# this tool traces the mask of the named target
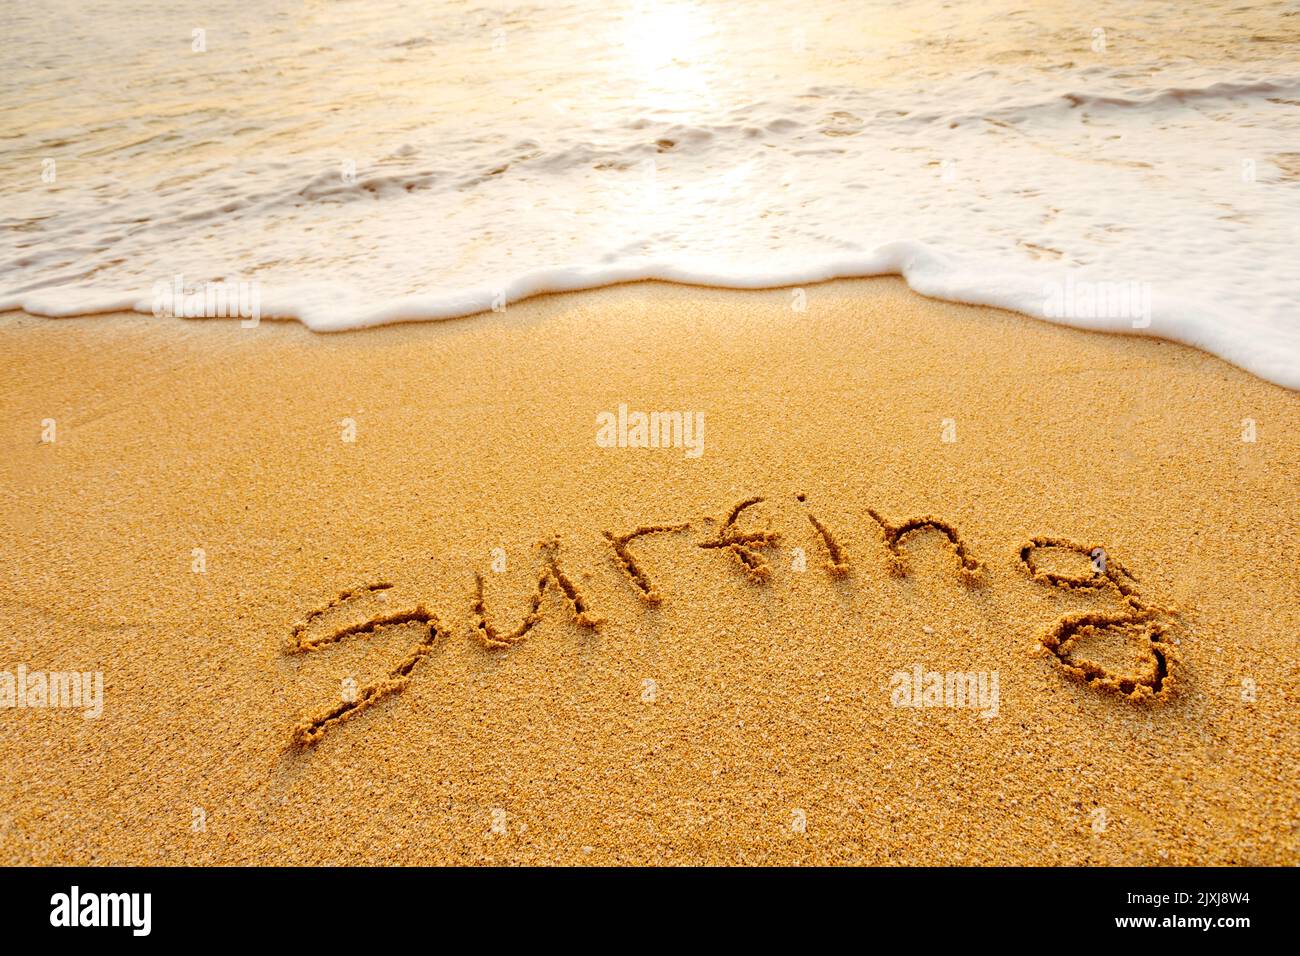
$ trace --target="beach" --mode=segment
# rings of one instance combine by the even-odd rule
[[[13,312],[0,316],[4,654],[0,671],[102,673],[102,712],[40,705],[0,712],[0,833],[13,864],[1297,864],[1296,634],[1300,631],[1295,478],[1300,472],[1300,398],[1209,354],[1156,338],[1084,332],[991,308],[924,299],[890,276],[750,291],[643,282],[508,303],[499,313],[320,335],[295,322],[182,319],[127,313],[52,320]],[[971,675],[969,699],[927,694],[931,675]],[[636,413],[656,413],[651,446]]]

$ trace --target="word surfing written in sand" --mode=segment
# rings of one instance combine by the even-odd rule
[[[1122,610],[1069,613],[1058,620],[1038,638],[1042,648],[1066,677],[1139,703],[1168,699],[1176,683],[1177,648],[1167,637],[1175,610],[1149,603],[1139,595],[1136,578],[1100,546],[1079,544],[1065,539],[1039,536],[1019,547],[1019,564],[1036,581],[1059,589],[1111,592],[1120,599]],[[291,628],[288,654],[314,653],[350,638],[371,638],[388,630],[414,625],[419,637],[401,660],[381,679],[362,688],[348,687],[340,702],[300,722],[293,730],[292,743],[300,748],[314,745],[335,728],[406,688],[417,668],[433,650],[453,637],[453,629],[423,604],[408,609],[379,612],[363,622],[328,630],[323,623],[335,609],[372,597],[385,602],[392,583],[379,582],[343,591]],[[559,536],[539,543],[542,559],[537,584],[521,622],[507,632],[494,625],[488,610],[483,575],[477,572],[470,637],[491,651],[520,644],[544,618],[543,604],[548,588],[557,591],[578,626],[595,629],[603,623],[561,563]],[[869,507],[867,512],[879,533],[890,573],[904,578],[909,574],[903,543],[917,535],[937,538],[954,557],[958,574],[968,587],[981,586],[985,567],[951,524],[930,514],[893,523]],[[754,496],[733,506],[716,531],[692,543],[701,550],[723,554],[758,587],[771,579],[769,555],[782,536],[770,529],[744,530],[739,519],[766,499]],[[643,603],[656,606],[665,599],[644,565],[631,550],[634,541],[652,535],[683,534],[693,529],[693,523],[642,525],[627,533],[604,532],[613,560]],[[1119,674],[1079,653],[1079,645],[1106,632],[1116,632],[1140,644],[1143,651],[1136,673]],[[847,550],[829,527],[807,509],[804,511],[826,553],[825,572],[838,579],[847,576],[853,567]],[[1088,556],[1090,570],[1072,575],[1043,569],[1039,556],[1054,549]],[[795,499],[806,506],[806,495],[798,494]]]

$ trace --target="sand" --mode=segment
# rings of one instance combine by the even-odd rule
[[[1300,397],[1179,344],[1069,330],[994,310],[923,300],[894,278],[810,286],[802,313],[790,290],[739,292],[644,283],[532,300],[472,319],[317,336],[292,323],[176,320],[124,314],[67,320],[0,316],[3,670],[103,672],[103,715],[53,707],[0,710],[0,831],[8,863],[1296,864],[1298,700]],[[703,449],[599,447],[597,417],[627,409],[704,413]],[[941,695],[908,707],[915,670],[997,681],[996,714]]]

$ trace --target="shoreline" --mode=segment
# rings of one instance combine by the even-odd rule
[[[1248,351],[1217,314],[1189,323],[1186,313],[1200,310],[1199,303],[1162,297],[1156,309],[1151,281],[1103,281],[1077,277],[1074,271],[1036,275],[1009,273],[998,278],[996,293],[987,291],[976,270],[920,243],[899,240],[874,249],[864,259],[837,261],[758,280],[743,276],[697,273],[674,267],[623,267],[616,269],[544,268],[517,278],[501,289],[475,289],[439,299],[408,295],[377,311],[357,312],[355,304],[336,297],[322,309],[300,304],[290,307],[274,299],[271,308],[263,311],[260,281],[240,281],[187,284],[181,275],[154,284],[152,299],[108,295],[114,305],[72,311],[51,305],[31,313],[11,301],[0,314],[63,319],[132,314],[165,319],[238,321],[253,329],[262,321],[295,322],[316,333],[332,333],[483,317],[544,297],[615,289],[630,285],[672,285],[723,292],[781,292],[806,299],[809,290],[832,283],[898,279],[917,295],[941,303],[990,308],[1066,328],[1145,338],[1187,346],[1215,357],[1266,382],[1300,393],[1300,364],[1287,358],[1293,347],[1289,336],[1240,315],[1238,324],[1254,325],[1255,341]]]
[[[102,673],[102,714],[0,709],[0,825],[17,863],[768,863],[1289,864],[1297,861],[1293,643],[1300,619],[1287,573],[1298,545],[1293,477],[1300,469],[1300,397],[1195,349],[1153,338],[1082,331],[994,309],[927,299],[889,276],[809,285],[804,313],[791,310],[791,290],[740,291],[650,282],[539,296],[491,314],[318,336],[295,322],[161,321],[142,315],[51,320],[3,314],[6,557],[0,606],[11,641],[0,671]],[[627,441],[599,442],[602,413]],[[646,448],[630,439],[644,411]]]

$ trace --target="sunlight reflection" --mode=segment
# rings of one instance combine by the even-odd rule
[[[710,72],[716,69],[718,46],[716,28],[704,6],[692,0],[638,0],[631,7],[619,26],[615,44],[623,50],[618,62],[636,88],[638,100],[648,107],[676,111],[717,105],[710,87]]]

